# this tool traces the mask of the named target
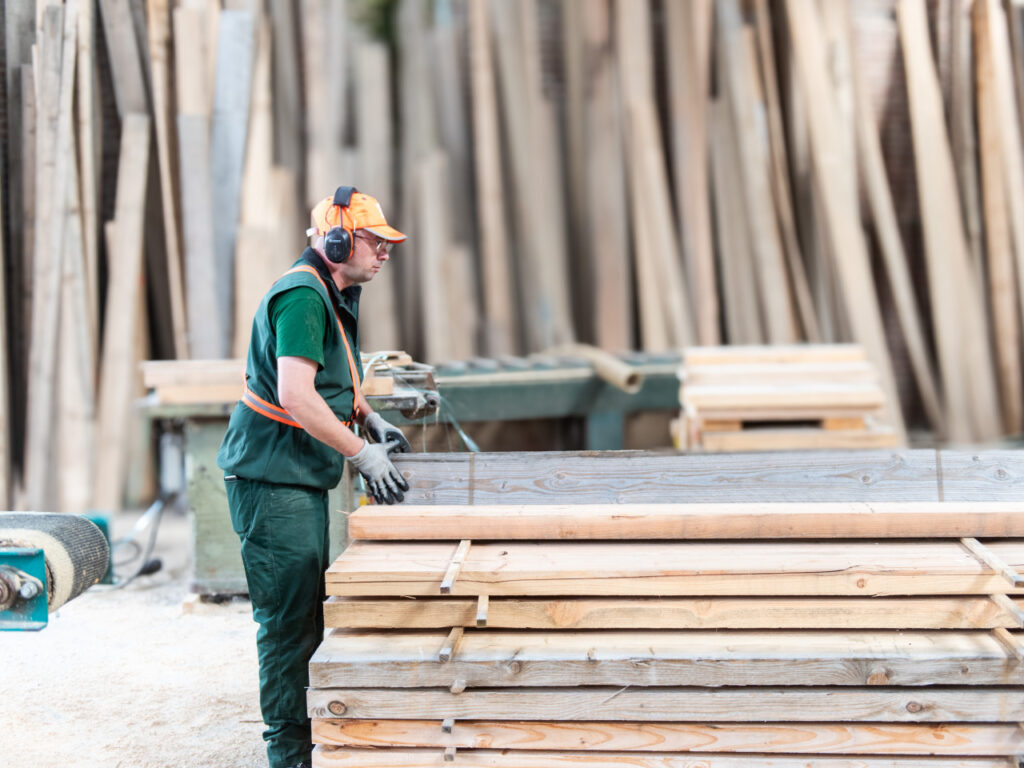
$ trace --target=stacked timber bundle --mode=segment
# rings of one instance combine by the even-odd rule
[[[1024,625],[1024,517],[1017,502],[709,503],[705,504],[363,507],[348,519],[352,545],[327,571],[326,624],[333,628],[311,661],[308,703],[314,726],[315,768],[342,766],[529,766],[579,765],[820,767],[1011,768],[1024,748],[1024,650],[1018,630]]]
[[[764,347],[739,346],[721,347],[696,347],[685,349],[680,370],[682,414],[672,425],[677,449],[709,452],[822,448],[881,448],[899,445],[899,436],[887,423],[886,413],[891,411],[875,369],[861,347],[856,345],[807,345]]]
[[[428,363],[534,353],[579,341],[613,352],[677,350],[689,345],[858,342],[876,367],[901,438],[905,413],[957,443],[1022,433],[1021,302],[1024,284],[1024,5],[996,0],[687,0],[3,0],[0,63],[0,506],[76,510],[118,507],[143,473],[149,440],[129,408],[141,389],[138,362],[149,358],[218,359],[243,355],[253,311],[266,288],[299,254],[310,207],[343,183],[371,192],[409,239],[363,294],[361,336],[368,348],[405,350]]]

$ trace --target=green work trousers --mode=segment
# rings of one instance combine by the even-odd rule
[[[262,717],[267,727],[264,732],[270,768],[287,768],[310,758],[312,749],[310,725],[306,705],[309,660],[323,637],[324,573],[328,565],[328,493],[314,489],[254,481],[229,476],[225,481],[232,524],[241,541],[241,552],[255,621],[259,624],[257,639]]]

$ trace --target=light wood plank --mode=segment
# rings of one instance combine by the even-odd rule
[[[106,43],[110,58],[110,66],[119,117],[123,119],[130,113],[148,113],[148,99],[139,43],[132,17],[130,0],[98,0]]]
[[[783,712],[785,721],[820,722],[824,716],[842,721],[987,723],[991,722],[1017,722],[1024,714],[1024,688],[985,688],[930,687],[922,688],[780,688],[714,689],[661,687],[640,689],[595,688],[575,689],[467,690],[457,695],[442,690],[374,689],[309,689],[307,697],[308,713],[311,718],[327,718],[340,713],[352,718],[377,719],[465,719],[674,721],[683,720],[739,722],[776,719]]]
[[[946,402],[948,438],[956,442],[991,438],[999,433],[998,399],[994,382],[994,371],[988,344],[977,341],[988,338],[985,319],[978,302],[978,285],[969,270],[967,245],[962,224],[961,210],[944,119],[944,110],[933,61],[923,0],[901,0],[897,7],[901,44],[906,75],[916,162],[917,184],[927,260],[933,322]]]
[[[802,384],[738,384],[731,386],[716,386],[700,385],[684,387],[682,398],[684,405],[698,409],[706,418],[708,413],[730,410],[750,410],[753,419],[759,411],[791,408],[795,411],[808,412],[820,408],[825,410],[846,409],[875,410],[885,405],[885,397],[882,389],[877,385],[835,384],[824,382],[811,382]]]
[[[150,149],[150,121],[147,115],[130,114],[123,120],[115,216],[116,226],[113,252],[118,268],[110,275],[99,394],[99,412],[96,449],[97,457],[95,508],[113,510],[121,508],[129,438],[128,434],[130,410],[138,376],[135,345],[142,285],[142,257],[145,191]]]
[[[910,757],[845,758],[769,757],[757,757],[758,768],[1015,768],[1006,758],[932,758]],[[374,768],[378,766],[390,768],[447,768],[441,750],[366,750],[318,745],[313,752],[313,768]],[[710,753],[701,754],[697,760],[687,753],[663,755],[638,755],[631,753],[595,752],[586,754],[585,764],[592,768],[696,768],[751,768],[750,756],[733,756]],[[531,753],[473,750],[459,753],[458,764],[464,768],[574,768],[580,764],[580,755],[561,752],[539,752]]]
[[[837,429],[787,428],[783,429],[753,429],[730,433],[708,433],[701,436],[699,448],[707,452],[721,452],[842,449],[878,449],[899,447],[900,438],[891,428],[843,430]]]
[[[718,347],[688,347],[684,352],[684,366],[688,368],[709,365],[811,363],[823,364],[827,363],[860,362],[867,359],[864,348],[857,344],[793,344],[791,345],[734,345]]]
[[[748,382],[757,381],[759,385],[774,385],[783,384],[799,386],[818,381],[832,383],[858,384],[877,383],[878,377],[874,367],[865,360],[860,361],[820,363],[816,362],[764,363],[684,366],[680,368],[679,376],[684,386],[735,386],[738,381]]]
[[[878,629],[972,629],[1011,628],[1017,625],[1014,612],[988,598],[872,598],[819,598],[725,598],[683,599],[675,598],[489,599],[487,626],[492,629],[790,629],[813,628]],[[324,604],[325,623],[329,627],[360,629],[389,628],[419,629],[474,625],[477,600],[473,599],[387,599],[330,597]],[[1010,601],[1016,612],[1024,608],[1024,600]]]
[[[721,542],[660,543],[588,542],[548,543],[502,542],[477,544],[471,551],[451,592],[457,595],[604,595],[839,596],[1024,593],[1024,586],[1007,591],[1005,577],[978,561],[955,542],[902,543],[824,542],[781,543]],[[451,555],[449,543],[383,543],[356,541],[326,571],[327,594],[349,596],[434,595]],[[988,545],[990,551],[1016,569],[1024,565],[1024,541],[1011,540]]]
[[[905,434],[898,394],[869,263],[867,247],[859,218],[857,201],[853,194],[855,185],[849,181],[855,178],[855,168],[844,162],[845,156],[840,145],[836,113],[829,107],[831,103],[830,87],[827,81],[828,66],[819,14],[811,0],[787,0],[786,15],[802,98],[807,107],[805,111],[814,161],[813,172],[825,217],[846,310],[854,339],[864,346],[867,355],[877,366],[889,405],[887,420],[904,440]]]
[[[462,679],[469,688],[588,686],[700,686],[849,686],[1018,685],[1024,684],[1024,668],[1007,663],[1006,651],[990,632],[849,632],[797,631],[758,633],[742,631],[620,631],[568,632],[477,630],[457,627],[446,636],[445,630],[406,632],[336,630],[329,634],[310,660],[310,685],[315,688],[445,688]],[[439,657],[423,653],[427,648],[446,648]]]
[[[949,502],[793,503],[654,504],[650,505],[551,505],[395,506],[359,508],[349,515],[349,534],[352,539],[476,539],[616,539],[897,538],[1024,537],[1024,502]]]
[[[920,755],[1012,755],[1024,749],[1024,732],[1012,725],[820,724],[780,723],[763,724],[715,723],[614,723],[588,722],[572,723],[477,721],[455,723],[450,733],[442,733],[435,721],[413,720],[332,720],[312,721],[314,744],[368,748],[415,748],[455,746],[461,749],[563,750],[567,752],[609,750],[664,752],[680,751],[702,753],[707,752]]]

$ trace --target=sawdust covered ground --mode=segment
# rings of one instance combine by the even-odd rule
[[[261,768],[266,765],[258,700],[255,632],[248,601],[238,600],[220,605],[201,603],[191,613],[182,609],[187,597],[190,550],[188,520],[184,514],[167,512],[160,526],[155,554],[163,560],[163,569],[115,591],[90,590],[64,606],[41,632],[0,632],[0,765],[7,768]],[[133,513],[114,520],[114,538],[126,534],[138,515]]]

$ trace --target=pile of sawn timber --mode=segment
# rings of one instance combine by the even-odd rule
[[[805,345],[687,347],[679,372],[682,413],[673,427],[675,445],[682,450],[716,452],[817,449],[888,448],[900,445],[900,435],[893,429],[891,415],[894,403],[888,402],[876,369],[859,344]]]
[[[416,457],[403,463],[416,506],[366,507],[349,516],[351,546],[328,571],[325,614],[330,633],[311,661],[309,702],[318,768],[337,766],[548,766],[581,763],[600,766],[917,766],[974,768],[1015,765],[1024,748],[1024,673],[1019,629],[1024,619],[1024,505],[1019,500],[1024,460],[1012,452],[981,455],[914,451],[901,453],[678,457],[645,454]]]

